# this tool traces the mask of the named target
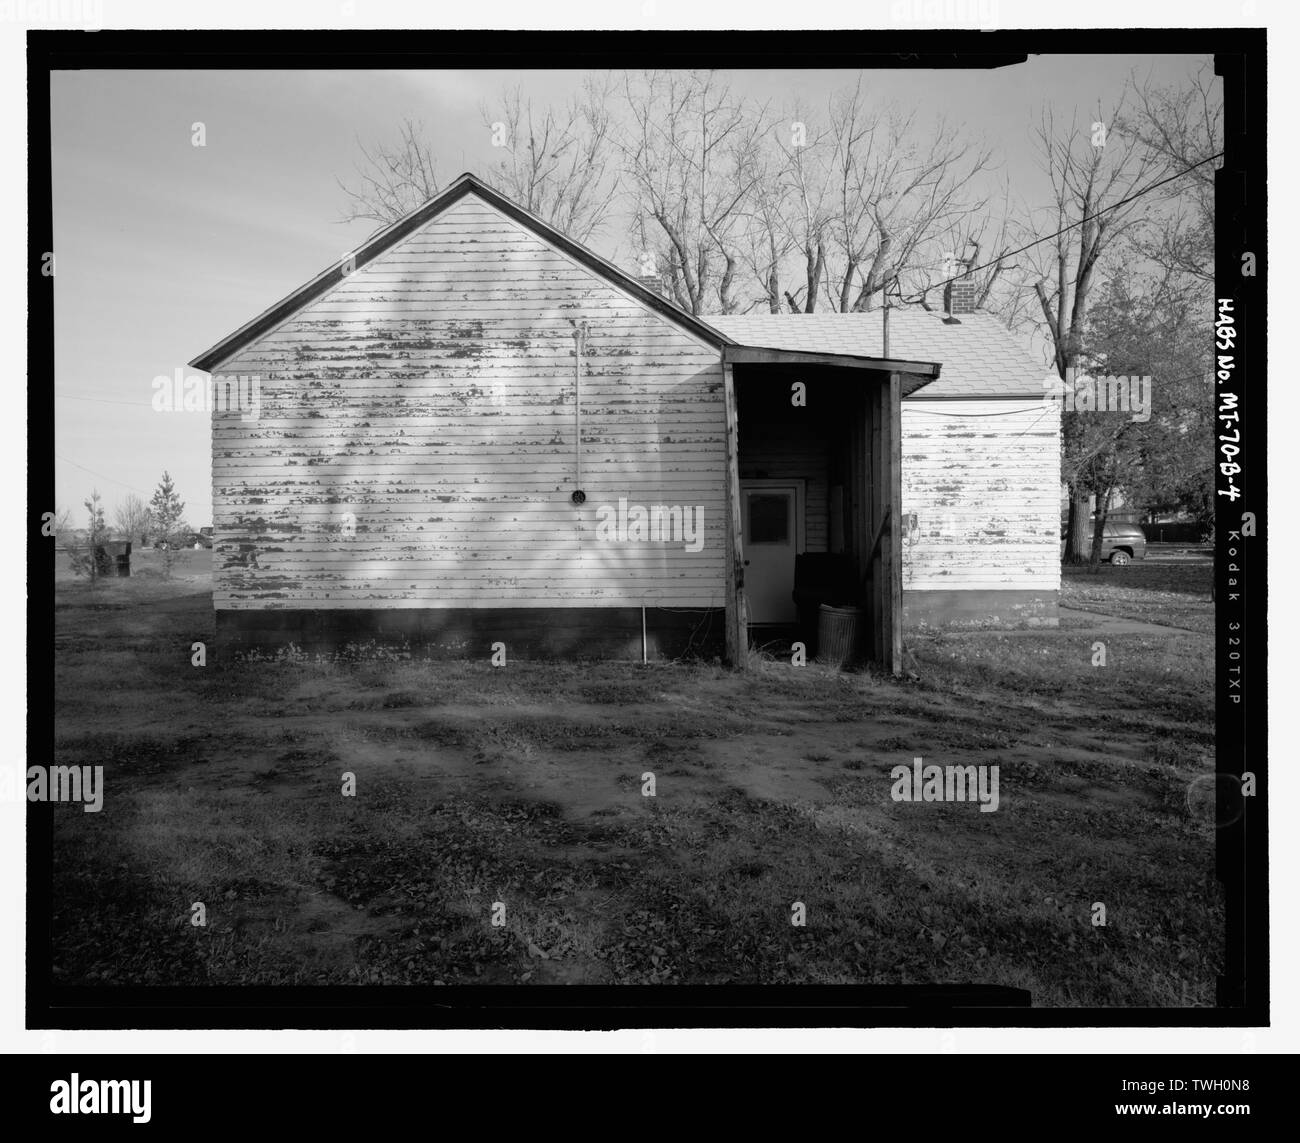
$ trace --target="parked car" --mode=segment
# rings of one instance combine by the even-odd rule
[[[1129,564],[1132,560],[1146,558],[1147,542],[1144,532],[1138,524],[1130,522],[1118,522],[1107,520],[1103,529],[1102,546],[1100,558],[1109,560],[1113,565],[1120,566]]]
[[[210,548],[214,545],[212,536],[197,532],[177,533],[170,541],[164,540],[158,540],[152,546],[158,550],[177,550]]]
[[[1104,525],[1100,558],[1118,566],[1128,565],[1134,559],[1144,559],[1147,552],[1147,542],[1144,532],[1138,524],[1130,522],[1108,520]],[[1064,558],[1067,547],[1068,538],[1063,525],[1060,555]]]

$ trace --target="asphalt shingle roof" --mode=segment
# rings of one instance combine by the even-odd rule
[[[972,397],[1042,397],[1048,368],[1036,359],[1025,342],[990,313],[959,314],[959,324],[945,325],[942,313],[915,309],[890,310],[890,358],[942,363],[940,377],[920,390],[911,400]],[[704,317],[706,322],[734,340],[754,347],[883,357],[882,312],[878,310],[867,313],[753,314]]]

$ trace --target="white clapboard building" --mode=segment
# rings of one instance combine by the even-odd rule
[[[315,651],[395,642],[414,655],[486,657],[498,642],[516,656],[659,658],[718,653],[741,665],[748,635],[797,625],[818,590],[863,609],[868,656],[887,669],[900,669],[904,613],[916,621],[1055,620],[1058,568],[1059,420],[1026,349],[989,315],[965,312],[963,282],[950,289],[951,314],[893,310],[887,356],[880,313],[695,317],[467,174],[191,362],[213,377],[214,600],[219,648],[233,650],[292,645]]]

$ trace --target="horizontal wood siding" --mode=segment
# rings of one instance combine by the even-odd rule
[[[903,401],[902,410],[903,587],[912,590],[1058,590],[1060,581],[1059,446],[1059,414],[1054,406],[1019,399],[1003,401]],[[917,530],[906,531],[907,515],[917,514]]]
[[[214,570],[218,609],[491,608],[601,606],[721,607],[724,601],[725,428],[719,351],[648,309],[471,194],[215,370],[214,376],[259,376],[261,414],[248,421],[237,411],[213,413]],[[680,542],[605,542],[597,536],[598,509],[622,499],[641,506],[674,505],[703,510],[703,549],[692,553]],[[574,321],[589,323],[581,380],[583,506],[575,508]]]

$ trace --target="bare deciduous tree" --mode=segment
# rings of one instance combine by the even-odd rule
[[[1137,193],[1151,182],[1156,163],[1139,138],[1123,129],[1123,96],[1109,115],[1099,106],[1090,125],[1081,125],[1076,118],[1067,125],[1057,125],[1050,110],[1044,107],[1036,133],[1041,162],[1050,186],[1052,206],[1030,217],[1036,230],[1053,238],[1024,252],[1034,269],[1034,290],[1057,372],[1062,380],[1072,379],[1082,351],[1088,304],[1105,255],[1114,248],[1116,241],[1141,223],[1149,213],[1151,203]],[[1091,548],[1088,524],[1089,496],[1095,491],[1087,467],[1077,463],[1083,427],[1077,413],[1065,413],[1063,420],[1063,476],[1070,488],[1067,559],[1085,561]],[[1104,524],[1105,506],[1098,503],[1096,544]]]
[[[758,303],[772,313],[780,313],[782,306],[781,271],[794,245],[783,211],[786,197],[786,157],[778,147],[755,147],[748,159],[748,175],[752,189],[743,230],[742,257],[760,292]]]
[[[532,100],[523,96],[519,86],[502,94],[497,111],[485,105],[480,108],[484,123],[493,133],[493,143],[501,156],[481,172],[486,182],[578,242],[588,242],[602,227],[620,190],[620,173],[616,160],[611,102],[614,92],[612,80],[587,78],[580,93],[561,111],[535,108]]]
[[[1119,121],[1122,129],[1139,141],[1153,161],[1154,173],[1161,176],[1182,175],[1158,191],[1165,210],[1156,218],[1149,234],[1138,235],[1135,245],[1140,253],[1159,265],[1212,288],[1214,280],[1214,171],[1219,164],[1213,161],[1223,147],[1223,105],[1221,88],[1210,64],[1203,64],[1185,87],[1157,87],[1147,83],[1137,89],[1137,107]]]
[[[676,303],[692,314],[734,311],[739,303],[737,276],[746,244],[744,229],[750,210],[750,196],[759,172],[752,157],[766,126],[767,110],[733,96],[727,83],[710,72],[650,72],[624,77],[624,99],[630,120],[622,149],[624,164],[639,215],[652,223],[657,233],[652,252],[657,269]]]
[[[802,284],[783,292],[791,312],[815,312],[826,276],[828,248],[832,240],[831,229],[835,220],[830,164],[828,160],[829,134],[817,126],[808,110],[796,102],[789,114],[789,142],[782,141],[780,131],[776,135],[784,160],[778,187],[780,194],[779,216],[783,222],[787,246],[795,260],[790,277]]]
[[[612,81],[588,78],[579,94],[564,109],[538,108],[517,88],[504,90],[495,109],[485,104],[479,109],[494,146],[493,159],[478,172],[485,181],[574,239],[586,243],[600,230],[618,194],[620,172],[615,159],[611,105]],[[399,219],[435,196],[440,188],[437,163],[422,124],[407,117],[400,125],[396,144],[359,145],[363,160],[356,165],[357,185],[339,184],[349,199],[343,220],[370,219],[385,225]]]
[[[846,313],[871,309],[890,288],[897,294],[904,275],[912,286],[927,284],[926,273],[940,265],[939,248],[953,231],[969,225],[987,204],[972,188],[974,179],[991,165],[991,152],[960,140],[959,131],[940,120],[928,132],[894,106],[872,107],[860,84],[831,98],[824,121],[797,102],[776,119],[775,127],[754,138],[746,154],[746,177],[735,180],[748,190],[742,213],[743,257],[767,309],[811,313],[824,306]]]
[[[152,519],[149,508],[143,499],[133,493],[123,499],[115,509],[114,522],[116,529],[127,537],[143,546],[147,541]]]
[[[973,180],[991,166],[991,151],[961,140],[960,130],[941,119],[928,131],[918,125],[915,112],[905,114],[895,106],[869,107],[860,84],[853,92],[840,95],[831,106],[831,130],[835,140],[834,177],[839,199],[835,227],[837,242],[828,262],[836,308],[847,313],[872,309],[891,283],[913,288],[915,274],[940,263],[942,239],[955,227],[984,210],[987,201],[971,192]]]
[[[364,161],[355,165],[360,184],[353,189],[338,180],[349,201],[342,221],[368,219],[386,225],[404,216],[434,196],[439,188],[436,165],[430,146],[424,139],[423,125],[406,117],[399,128],[399,141],[395,144],[380,144],[370,149],[358,142]]]

